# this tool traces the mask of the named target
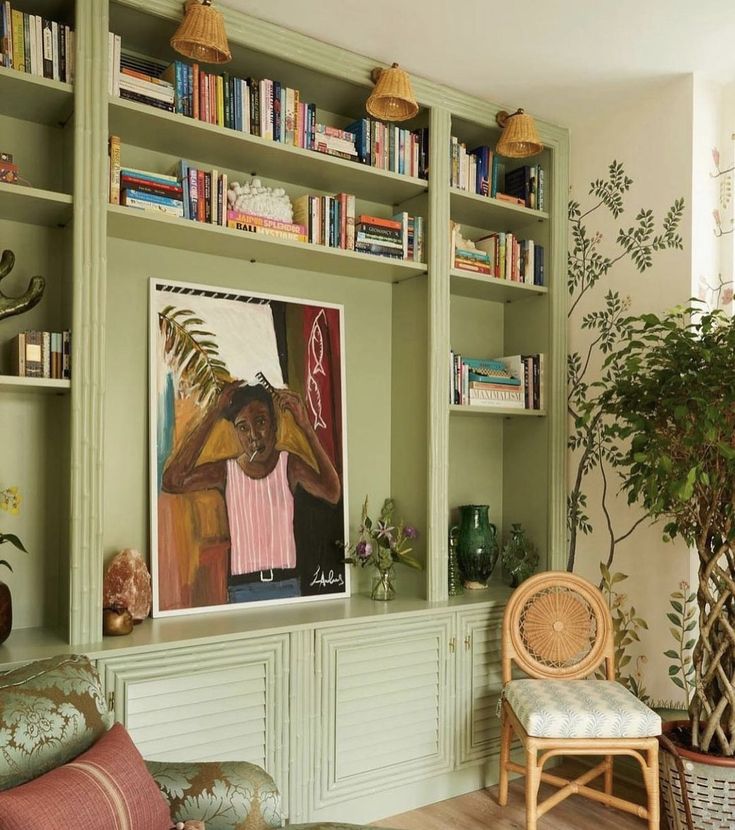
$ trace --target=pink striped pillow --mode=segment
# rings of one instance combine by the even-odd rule
[[[53,828],[69,828],[75,830],[169,830],[172,826],[168,806],[156,783],[148,771],[140,754],[123,726],[117,723],[88,750],[71,761],[31,781],[0,793],[0,830],[49,830]]]

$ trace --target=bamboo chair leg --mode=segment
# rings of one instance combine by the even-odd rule
[[[502,728],[499,779],[498,802],[500,806],[506,806],[508,799],[508,770],[507,765],[510,758],[510,748],[512,737],[512,726],[509,718],[503,712],[502,719]]]
[[[526,806],[526,830],[536,830],[537,826],[538,793],[541,777],[541,770],[538,764],[537,748],[531,742],[526,749],[526,780],[525,784],[526,788],[525,794]]]
[[[609,795],[613,795],[613,766],[614,756],[609,755],[604,758],[607,765],[604,775],[604,792]]]
[[[648,762],[647,767],[644,771],[644,776],[648,798],[648,826],[649,830],[659,830],[660,824],[660,802],[659,783],[658,760],[658,745],[656,744],[653,748],[648,750],[647,755]]]

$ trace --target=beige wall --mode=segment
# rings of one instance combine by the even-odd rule
[[[614,259],[622,250],[615,242],[620,228],[632,227],[639,209],[652,208],[657,234],[667,211],[676,198],[685,197],[686,206],[679,232],[683,238],[683,250],[654,251],[652,268],[640,274],[628,256],[618,261],[580,302],[569,320],[569,351],[586,353],[593,336],[581,326],[585,315],[604,307],[604,296],[610,289],[629,299],[631,314],[665,310],[690,298],[692,278],[692,184],[694,80],[688,75],[642,91],[632,84],[627,105],[614,111],[585,114],[572,128],[571,181],[572,197],[581,203],[583,212],[596,203],[588,193],[592,180],[606,177],[609,164],[616,159],[634,182],[624,197],[624,212],[615,220],[604,207],[587,217],[588,233],[601,232],[600,251]],[[690,557],[685,545],[662,542],[661,527],[645,522],[615,548],[611,571],[626,574],[629,579],[616,583],[616,607],[645,619],[649,629],[639,628],[640,643],[633,642],[624,674],[639,673],[639,681],[654,701],[681,701],[682,693],[668,678],[669,659],[662,654],[674,645],[667,617],[670,593],[679,589],[680,582],[690,579]],[[575,570],[597,583],[600,579],[599,563],[609,558],[610,536],[602,507],[603,479],[598,469],[588,474],[584,485],[593,532],[578,539]],[[613,469],[608,469],[608,506],[615,537],[624,534],[642,514],[618,495],[619,481]],[[598,375],[603,354],[595,348],[590,366],[590,380]],[[578,465],[580,451],[569,451],[570,487]],[[698,194],[699,202],[708,196]]]

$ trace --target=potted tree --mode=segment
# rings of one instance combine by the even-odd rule
[[[662,518],[664,539],[683,538],[698,555],[698,585],[699,633],[693,656],[696,683],[689,708],[689,720],[666,724],[665,733],[675,745],[662,755],[662,790],[672,830],[687,827],[688,800],[696,827],[731,828],[735,805],[735,322],[721,312],[680,308],[662,316],[647,314],[630,320],[630,332],[619,351],[607,358],[600,383],[605,409],[615,417],[613,429],[620,442],[618,461],[629,503],[639,502],[652,517]],[[687,784],[681,787],[676,764]]]

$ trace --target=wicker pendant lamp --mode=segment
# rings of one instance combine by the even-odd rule
[[[544,149],[540,141],[533,118],[522,109],[518,109],[515,113],[509,115],[506,111],[497,112],[496,121],[503,131],[496,147],[496,153],[501,156],[513,158],[524,158],[538,154]]]
[[[229,48],[222,14],[212,7],[211,0],[186,0],[183,20],[170,41],[170,45],[179,53],[196,61],[216,64],[229,62],[232,56]]]
[[[391,67],[386,69],[374,69],[371,76],[375,84],[375,88],[366,102],[366,108],[369,114],[377,119],[394,122],[407,120],[414,117],[418,113],[419,107],[412,90],[410,76],[394,62]]]

